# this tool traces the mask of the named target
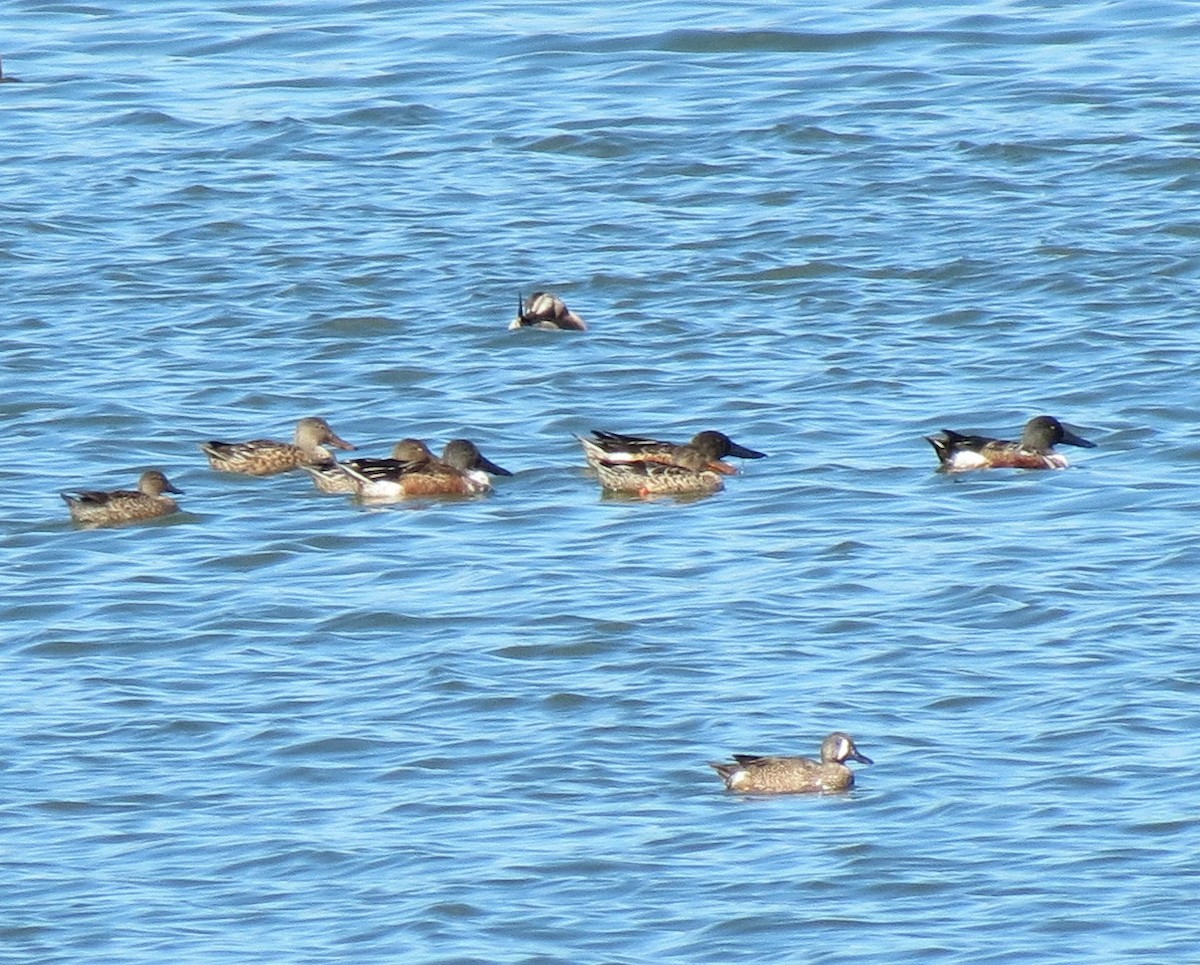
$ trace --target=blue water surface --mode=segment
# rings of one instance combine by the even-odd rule
[[[1200,878],[1200,634],[1196,621],[1200,221],[1200,11],[1186,2],[853,3],[842,10],[786,3],[546,2],[12,3],[0,10],[0,222],[0,412],[10,454],[0,471],[0,741],[1,959],[16,962],[822,962],[1058,963],[1200,960],[1200,930],[1186,910]],[[304,415],[321,415],[369,456],[401,439],[468,437],[512,472],[489,497],[372,507],[318,493],[303,473],[260,479],[214,473],[196,445],[206,439],[286,438]],[[573,437],[595,427],[682,440],[712,427],[763,453],[709,500],[605,498]],[[706,763],[739,752],[811,753],[838,728],[874,760],[848,795],[747,798],[727,793]],[[1058,415],[1098,447],[1066,450],[1067,472],[940,474],[924,437],[944,427],[1011,437],[1035,414]],[[138,526],[83,530],[69,521],[59,490],[126,487],[153,466],[183,489],[180,514]],[[553,290],[590,323],[586,334],[506,330],[521,293]]]

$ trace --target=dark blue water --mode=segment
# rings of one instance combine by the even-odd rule
[[[859,4],[842,12],[775,3],[633,4],[8,4],[0,14],[0,114],[1,411],[10,456],[0,471],[3,906],[0,957],[16,962],[190,962],[1185,961],[1200,957],[1200,931],[1186,910],[1199,881],[1200,670],[1196,613],[1200,228],[1200,15],[1190,3]],[[399,437],[468,437],[514,474],[490,498],[367,508],[316,492],[306,477],[238,478],[211,472],[197,441],[288,435],[301,415],[322,415],[366,454],[384,454]],[[595,427],[683,439],[711,427],[766,453],[711,500],[603,499],[573,437]],[[704,762],[736,752],[812,753],[830,730],[847,729],[873,760],[850,795],[749,800],[726,793]],[[1098,443],[1063,472],[939,475],[924,436],[943,427],[1008,435],[1046,411]],[[153,466],[185,490],[180,515],[140,526],[86,531],[69,523],[59,489],[126,487]],[[519,292],[554,289],[591,325],[586,335],[507,330]]]

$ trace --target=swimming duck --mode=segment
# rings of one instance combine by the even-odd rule
[[[557,330],[585,331],[587,327],[583,319],[569,309],[561,298],[549,292],[534,292],[523,305],[519,296],[518,301],[518,315],[508,326],[510,330],[525,328],[535,328]]]
[[[394,445],[389,459],[373,458],[364,458],[340,461],[333,457],[316,463],[302,463],[300,468],[309,473],[318,489],[328,494],[339,494],[352,495],[358,492],[356,481],[343,467],[352,467],[360,472],[374,466],[399,462],[412,462],[422,460],[428,451],[423,442],[413,439],[404,439]]]
[[[597,469],[598,463],[649,462],[673,464],[678,462],[678,453],[685,448],[699,453],[705,457],[707,468],[715,472],[734,475],[736,468],[722,460],[730,456],[749,459],[765,458],[765,454],[742,446],[734,442],[725,434],[715,430],[706,430],[695,435],[689,443],[681,444],[593,429],[591,438],[578,437],[583,447],[588,463]]]
[[[819,762],[806,757],[794,756],[759,756],[735,754],[733,763],[708,762],[724,782],[728,790],[751,794],[803,793],[824,793],[846,790],[854,786],[854,774],[844,763],[847,759],[870,765],[873,761],[858,751],[851,736],[843,732],[833,732],[822,741]]]
[[[603,488],[610,491],[640,495],[708,495],[722,490],[724,486],[722,475],[713,469],[706,454],[691,446],[678,446],[672,452],[673,462],[669,463],[644,460],[613,462],[601,459],[593,464]]]
[[[150,519],[171,514],[179,510],[176,501],[163,493],[181,494],[182,490],[173,486],[161,471],[151,470],[140,475],[137,491],[120,490],[114,491],[70,491],[59,494],[67,504],[71,517],[77,522],[92,525],[108,525]]]
[[[455,439],[447,443],[441,459],[436,458],[421,440],[409,439],[402,442],[406,458],[385,460],[361,460],[361,467],[351,463],[338,463],[346,475],[350,477],[360,498],[371,501],[391,501],[412,497],[444,495],[473,495],[488,492],[492,488],[489,474],[511,476],[511,472],[491,462],[467,439]]]
[[[335,434],[325,418],[307,417],[298,421],[293,443],[262,439],[238,443],[211,441],[200,444],[212,468],[221,471],[263,476],[294,470],[306,463],[320,463],[332,459],[332,453],[323,446],[330,445],[343,450],[352,450],[356,448]]]
[[[1064,469],[1069,465],[1066,457],[1054,450],[1054,446],[1059,443],[1092,449],[1096,444],[1077,435],[1065,428],[1059,420],[1053,417],[1042,415],[1031,419],[1026,423],[1020,441],[1008,441],[979,436],[961,434],[952,430],[941,429],[940,435],[924,437],[933,447],[939,460],[941,471],[954,472],[989,468]]]

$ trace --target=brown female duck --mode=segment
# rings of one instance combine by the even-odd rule
[[[60,494],[67,505],[72,518],[77,522],[92,525],[109,525],[149,519],[171,514],[178,510],[177,502],[164,493],[181,494],[182,491],[172,485],[164,474],[156,469],[143,473],[139,479],[137,491],[122,490],[112,491],[69,491]]]
[[[318,463],[330,460],[333,454],[324,446],[330,445],[343,450],[352,450],[356,448],[335,434],[325,418],[307,417],[298,421],[293,443],[264,439],[235,443],[211,441],[200,444],[212,468],[220,471],[264,476],[294,470],[306,463]]]

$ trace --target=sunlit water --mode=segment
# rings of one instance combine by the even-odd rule
[[[1200,931],[1187,911],[1199,879],[1197,548],[1200,13],[1185,3],[860,4],[843,13],[788,4],[382,3],[75,5],[16,1],[0,11],[6,85],[0,86],[3,484],[2,862],[1,956],[19,962],[406,961],[1185,961],[1200,958]],[[468,437],[514,474],[486,498],[370,508],[316,493],[305,476],[246,479],[211,472],[197,441],[287,435],[303,414],[321,414],[366,454],[384,454],[399,437]],[[595,427],[684,439],[710,426],[767,453],[710,500],[603,499],[573,437]],[[736,751],[811,753],[829,730],[847,729],[874,761],[848,796],[747,799],[726,793],[705,762]],[[1010,435],[1045,411],[1097,442],[1062,473],[939,475],[924,435],[945,427]],[[143,468],[161,467],[184,492],[180,515],[140,526],[87,531],[69,523],[59,489],[129,487]],[[585,335],[506,331],[520,291],[555,290],[592,326]]]

